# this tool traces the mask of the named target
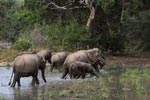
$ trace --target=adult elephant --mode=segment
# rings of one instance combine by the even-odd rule
[[[24,55],[16,57],[16,58],[13,63],[13,70],[9,84],[10,85],[12,86],[10,87],[15,87],[16,81],[18,84],[18,86],[22,86],[20,84],[20,78],[22,77],[26,77],[31,76],[33,77],[32,81],[32,85],[35,85],[35,81],[38,85],[39,83],[39,81],[37,76],[38,74],[38,70],[40,69],[42,73],[42,77],[45,82],[46,82],[46,80],[44,74],[44,70],[46,66],[46,62],[45,62],[44,58],[42,58],[36,54],[24,54]],[[11,84],[11,80],[13,76],[13,72],[14,73],[14,77],[12,85]]]
[[[54,68],[58,68],[56,67],[63,65],[64,62],[66,58],[70,53],[68,52],[59,52],[55,53],[53,56],[52,54],[51,60],[50,71],[52,72]]]
[[[67,56],[66,60],[64,62],[63,66],[64,70],[63,68],[63,73],[62,78],[66,78],[65,77],[69,72],[69,68],[70,64],[75,62],[76,61],[84,62],[87,63],[91,63],[96,70],[97,71],[99,72],[98,65],[102,66],[100,68],[100,69],[106,64],[105,60],[101,52],[98,48],[92,48],[94,49],[85,50],[81,50],[71,54]]]
[[[45,61],[48,61],[51,65],[51,55],[52,55],[50,50],[44,50],[40,51],[36,54],[45,59]]]

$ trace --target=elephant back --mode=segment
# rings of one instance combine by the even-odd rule
[[[89,60],[85,52],[81,51],[80,52],[76,52],[69,55],[67,57],[64,63],[64,66],[69,66],[70,64],[76,62],[74,61],[87,62],[88,64]]]
[[[30,70],[30,72],[34,71],[34,70],[39,68],[39,57],[37,55],[33,54],[26,54],[21,56],[20,56],[15,59],[14,63],[15,71],[20,72],[29,72]]]
[[[51,57],[51,51],[49,50],[43,50],[37,53],[37,56],[38,54],[41,58],[42,57],[46,59],[50,59]]]

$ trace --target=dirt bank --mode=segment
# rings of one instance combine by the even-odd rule
[[[122,64],[135,62],[139,63],[146,67],[150,67],[150,54],[131,54],[121,55],[117,55],[113,56],[113,55],[106,54],[103,56],[105,56],[107,64],[113,63],[116,64],[121,64],[122,62]]]
[[[146,67],[150,67],[150,54],[133,54],[119,55],[114,55],[116,56],[108,54],[104,54],[104,56],[108,65],[109,65],[110,63],[119,64],[123,63],[121,64],[125,63],[123,64],[127,63],[136,62],[140,63],[144,66]],[[0,67],[9,66],[7,65],[12,66],[12,62],[0,62]],[[48,66],[50,65],[48,64],[47,64]]]

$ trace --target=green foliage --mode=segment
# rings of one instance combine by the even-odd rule
[[[65,96],[69,94],[70,92],[70,90],[63,90],[59,92],[59,96]]]
[[[15,33],[14,24],[15,24],[13,20],[11,20],[12,15],[15,10],[15,1],[13,0],[0,0],[0,40],[7,40],[5,39],[9,40],[13,39],[15,37]]]
[[[47,37],[48,43],[49,48],[52,50],[58,51],[61,50],[62,41],[64,37],[64,26],[59,22],[54,24],[48,25],[46,27],[47,32],[45,32]]]
[[[80,25],[75,21],[74,21],[69,24],[65,26],[61,23],[60,22],[53,24],[49,26],[47,26],[47,33],[46,31],[48,42],[49,48],[56,51],[61,50],[76,50],[86,48],[88,47],[87,41],[89,41],[89,36],[86,32],[86,27],[84,25]]]
[[[97,3],[98,1],[101,5],[101,6],[105,13],[109,13],[111,9],[114,5],[115,4],[115,0],[97,0]]]
[[[54,97],[54,92],[49,92],[49,97],[52,98]]]
[[[122,53],[123,52],[126,39],[125,35],[120,33],[111,32],[110,34],[107,34],[106,39],[107,41],[104,42],[104,44],[102,44],[105,49],[105,50],[109,51],[113,54],[118,53],[116,52]]]
[[[130,70],[129,69],[124,73],[122,74],[121,83],[126,87],[128,87],[132,85],[133,86],[135,86],[137,94],[144,94],[149,93],[149,89],[146,87],[148,86],[150,81],[149,80],[150,70],[148,69],[144,69],[140,70],[136,69]]]
[[[33,45],[28,41],[26,41],[20,38],[21,39],[18,39],[12,47],[14,49],[22,51],[27,50]]]
[[[133,52],[150,51],[150,36],[149,32],[150,32],[149,26],[150,22],[149,18],[150,16],[150,1],[146,0],[132,0],[132,2],[129,0],[119,1],[121,0],[95,0],[100,4],[97,8],[95,18],[91,25],[91,33],[88,33],[85,26],[88,20],[89,16],[89,9],[82,8],[78,9],[66,9],[68,10],[52,9],[56,7],[50,3],[51,1],[31,0],[24,0],[20,1],[16,0],[0,0],[0,18],[1,22],[0,27],[0,40],[7,40],[14,43],[16,39],[17,41],[20,37],[23,39],[31,42],[35,49],[38,43],[43,42],[37,47],[47,47],[47,44],[51,50],[54,51],[71,50],[71,51],[96,47],[100,48],[108,52],[115,53],[130,52],[135,53]],[[54,3],[60,6],[64,6],[73,8],[78,5],[79,4],[74,2],[71,6],[70,0],[66,0],[62,1],[58,0],[53,0]],[[30,38],[34,36],[34,38]]]
[[[13,50],[9,49],[11,50],[2,50],[0,53],[0,60],[3,62],[11,62],[18,56],[24,54],[23,52],[18,52],[17,50]],[[6,64],[9,65],[9,63]]]
[[[150,22],[150,18],[149,20],[150,14],[150,10],[146,10],[148,11],[141,11],[138,15],[134,16],[130,16],[126,17],[126,18],[123,22],[123,26],[124,30],[123,28],[124,32],[126,32],[127,33],[128,45],[132,46],[132,48],[135,48],[135,51],[140,50],[145,51],[149,51],[150,49],[150,33],[149,35],[150,29],[149,30]]]
[[[66,25],[65,29],[65,33],[62,45],[63,46],[63,50],[72,50],[83,49],[82,46],[85,47],[89,46],[86,44],[84,44],[85,42],[89,40],[89,36],[86,32],[86,27],[82,25],[80,25],[75,21],[73,22],[68,25]]]

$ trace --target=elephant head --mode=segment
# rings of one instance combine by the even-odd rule
[[[89,59],[90,60],[93,67],[97,70],[98,70],[97,64],[98,65],[100,65],[100,70],[106,63],[104,56],[103,56],[101,51],[97,48],[92,48],[94,49],[87,50],[87,55]]]

